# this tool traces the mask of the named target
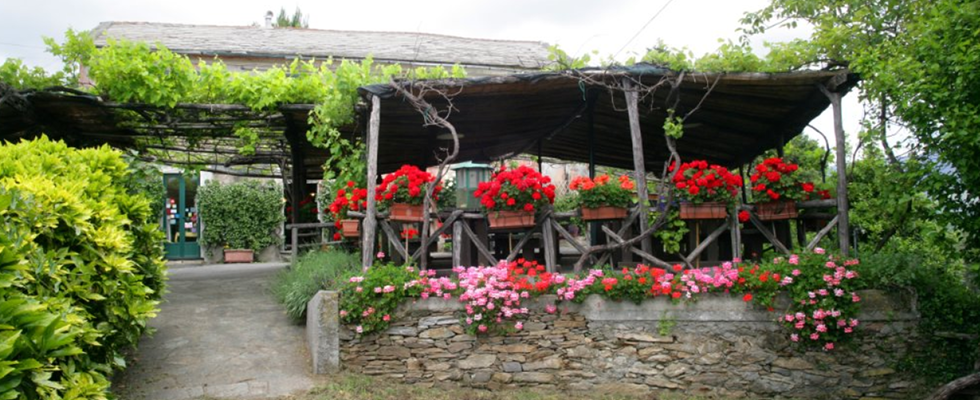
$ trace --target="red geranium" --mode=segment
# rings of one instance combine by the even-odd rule
[[[733,203],[743,182],[741,176],[733,174],[723,166],[717,165],[711,165],[705,160],[696,160],[681,164],[674,175],[672,180],[679,191],[679,196],[689,202],[697,204],[705,202],[716,202]]]
[[[632,202],[634,194],[635,183],[626,175],[619,176],[616,183],[611,183],[610,175],[604,174],[596,177],[594,180],[587,177],[577,177],[572,180],[568,188],[578,192],[578,202],[585,207],[595,208],[603,206],[608,206],[628,208]]]
[[[533,212],[543,206],[553,203],[555,195],[555,187],[551,182],[550,178],[542,175],[534,169],[524,166],[520,166],[514,169],[508,169],[504,166],[492,176],[490,181],[479,183],[474,196],[480,199],[481,204],[488,210],[520,211]]]
[[[753,185],[753,191],[764,196],[758,201],[799,201],[808,199],[815,189],[813,183],[800,181],[795,173],[799,168],[797,164],[786,162],[780,158],[774,157],[765,160],[755,168],[755,172],[750,176],[750,180]]]
[[[429,185],[435,181],[434,176],[427,172],[421,170],[416,166],[405,165],[398,170],[385,176],[382,182],[376,189],[376,200],[382,205],[387,205],[391,203],[405,203],[413,205],[420,205],[424,202],[425,192]],[[433,200],[438,200],[438,195],[442,188],[441,186],[437,185],[433,193]]]

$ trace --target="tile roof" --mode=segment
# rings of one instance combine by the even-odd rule
[[[225,56],[288,58],[299,56],[306,58],[337,58],[360,59],[372,54],[376,61],[452,64],[458,63],[467,66],[484,66],[513,69],[536,69],[549,63],[547,44],[542,42],[479,39],[421,33],[328,30],[288,28],[264,28],[256,26],[224,26],[112,21],[102,23],[92,31],[97,46],[105,45],[107,37],[147,42],[152,45],[158,42],[177,53]]]

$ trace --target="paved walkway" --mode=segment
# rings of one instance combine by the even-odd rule
[[[291,322],[269,292],[270,278],[286,264],[243,264],[192,266],[175,266],[170,269],[169,290],[158,317],[150,321],[150,326],[157,330],[154,335],[143,338],[126,371],[116,379],[113,390],[122,400],[177,400],[203,397],[236,399],[271,398],[309,390],[314,384],[304,340],[304,327]]]

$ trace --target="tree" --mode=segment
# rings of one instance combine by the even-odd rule
[[[288,15],[284,7],[280,11],[274,23],[274,27],[279,28],[287,27],[298,28],[309,28],[309,15],[304,16],[299,7],[297,7],[291,17]]]
[[[930,194],[936,201],[944,221],[963,230],[967,234],[969,258],[976,261],[980,244],[980,207],[975,188],[980,186],[980,73],[976,67],[980,62],[980,2],[963,0],[774,0],[769,6],[744,18],[747,34],[761,33],[774,27],[796,27],[798,22],[805,22],[814,28],[809,42],[815,50],[810,56],[829,65],[845,65],[861,76],[860,96],[872,109],[867,122],[870,140],[878,142],[895,173],[902,173],[908,169],[902,165],[912,160],[923,173],[922,179],[915,182],[918,188]],[[913,140],[897,143],[889,143],[889,126],[901,126],[908,130]],[[908,151],[905,157],[895,157],[895,151]]]

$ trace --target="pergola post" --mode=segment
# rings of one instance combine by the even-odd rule
[[[379,96],[371,95],[371,110],[366,144],[367,150],[367,205],[366,214],[362,224],[362,265],[364,272],[371,266],[373,258],[373,251],[375,243],[377,220],[377,206],[375,197],[377,176],[378,141],[380,124],[380,111],[381,105]]]
[[[817,85],[820,91],[830,100],[833,112],[836,147],[836,167],[838,172],[837,193],[838,222],[837,227],[841,254],[845,257],[849,256],[849,212],[848,193],[846,171],[846,139],[843,127],[841,101],[842,95],[836,89],[835,81],[840,78],[835,77],[828,84],[831,88],[821,85]]]
[[[849,256],[849,209],[847,179],[846,173],[847,169],[846,160],[847,155],[845,146],[846,140],[842,119],[841,94],[838,92],[827,93],[830,99],[833,111],[835,135],[836,139],[836,161],[838,174],[837,191],[838,225],[838,233],[841,252],[844,257]]]
[[[634,164],[634,171],[638,196],[638,210],[639,214],[638,219],[640,231],[646,232],[648,224],[648,213],[647,209],[648,197],[644,156],[644,150],[638,112],[638,95],[633,89],[633,84],[628,77],[623,79],[624,94],[626,99],[632,143],[632,147]],[[651,253],[652,245],[649,235],[641,241],[642,250],[647,253]]]
[[[291,165],[290,176],[290,184],[288,187],[292,208],[290,215],[292,223],[296,224],[300,223],[301,213],[299,203],[305,198],[306,190],[306,176],[305,155],[302,148],[303,140],[295,127],[290,124],[286,129],[284,133],[290,148],[290,161]]]

